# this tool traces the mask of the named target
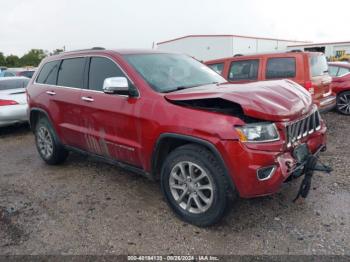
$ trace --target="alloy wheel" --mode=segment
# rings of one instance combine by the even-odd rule
[[[349,115],[350,113],[350,93],[347,93],[340,95],[338,99],[338,106],[337,104],[338,109],[341,113]]]
[[[173,197],[179,206],[183,209],[191,213],[198,214],[202,213],[208,210],[211,206],[213,202],[213,183],[212,179],[203,168],[196,164],[192,162],[188,161],[183,161],[178,163],[172,168],[171,173],[169,177],[169,184],[171,193]]]
[[[45,159],[49,159],[52,156],[53,152],[53,141],[50,133],[48,129],[47,128],[42,126],[42,127],[39,128],[37,132],[37,142],[39,150],[41,154]]]

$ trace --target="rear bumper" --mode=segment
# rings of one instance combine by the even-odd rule
[[[319,109],[320,112],[327,112],[335,108],[336,106],[336,96],[335,96],[331,95],[333,96],[328,96],[319,101],[319,103],[317,105]]]
[[[28,121],[27,112],[28,105],[26,104],[22,104],[20,105],[2,106],[0,112],[0,127],[8,126],[14,124],[18,123],[27,122]]]
[[[263,151],[261,150],[251,149],[238,141],[230,141],[225,144],[226,154],[227,155],[223,156],[230,173],[230,175],[240,196],[244,198],[249,198],[273,194],[277,192],[285,181],[292,175],[297,164],[297,162],[293,156],[292,150],[283,152]],[[324,124],[320,130],[310,135],[305,142],[308,146],[311,153],[314,154],[326,146],[326,128]],[[258,178],[258,171],[267,167],[274,167],[273,173],[266,179],[262,180]]]

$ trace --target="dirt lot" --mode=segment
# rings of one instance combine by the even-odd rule
[[[287,185],[276,195],[258,199],[236,201],[231,211],[221,224],[207,229],[202,229],[183,223],[175,217],[164,201],[160,191],[159,185],[139,176],[73,153],[64,165],[56,167],[46,166],[36,152],[33,136],[26,126],[0,129],[0,254],[170,254],[350,254],[350,118],[333,113],[323,115],[329,127],[329,149],[322,157],[323,162],[331,164],[335,170],[331,176],[320,174],[315,175],[309,198],[303,204],[293,204],[292,199],[296,195],[300,180]]]

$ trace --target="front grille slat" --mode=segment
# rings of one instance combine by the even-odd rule
[[[287,147],[289,147],[302,138],[303,138],[315,132],[321,128],[321,117],[318,111],[319,110],[314,110],[313,113],[308,116],[307,117],[292,123],[288,124],[286,127],[287,143]]]

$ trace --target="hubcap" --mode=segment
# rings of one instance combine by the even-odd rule
[[[42,156],[46,159],[50,158],[53,152],[53,143],[49,130],[45,127],[40,127],[38,131],[37,132],[37,142],[39,150]]]
[[[350,94],[344,94],[340,96],[338,102],[338,107],[339,111],[340,111],[345,114],[350,114]]]
[[[188,212],[197,214],[202,213],[208,210],[212,204],[213,200],[213,184],[212,180],[208,175],[206,171],[198,165],[188,161],[183,161],[175,165],[172,170],[169,179],[169,183],[171,192],[173,197],[180,207]]]

